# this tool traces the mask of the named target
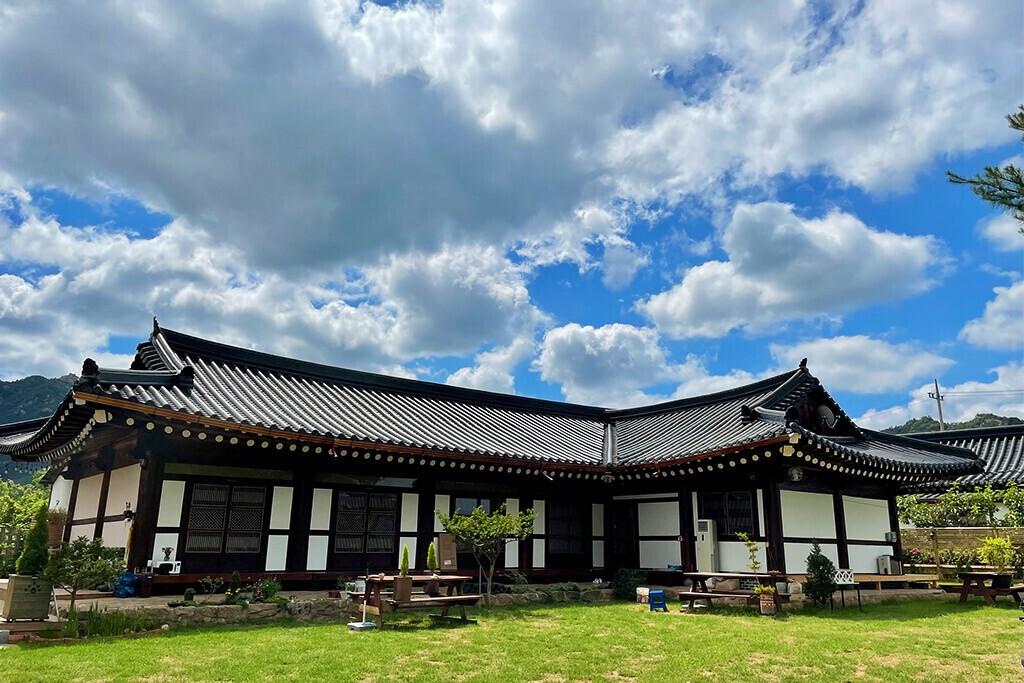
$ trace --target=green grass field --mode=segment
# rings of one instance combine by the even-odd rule
[[[760,617],[749,611],[721,609],[709,614],[650,613],[637,604],[542,606],[477,611],[478,625],[432,625],[426,619],[397,620],[383,632],[349,633],[342,624],[196,628],[137,638],[94,640],[68,645],[24,645],[0,650],[0,680],[15,682],[44,681],[437,681],[446,683],[468,681],[929,681],[1007,681],[1024,679],[1019,662],[1024,626],[1008,601],[996,608],[945,600],[919,601],[866,606],[864,614],[851,607],[844,611],[796,610],[779,619]]]

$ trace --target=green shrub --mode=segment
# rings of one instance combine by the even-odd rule
[[[1005,572],[1012,562],[1014,554],[1014,546],[1008,538],[1004,537],[990,537],[985,539],[978,551],[978,553],[982,561],[991,566],[999,573]]]
[[[409,575],[409,570],[410,566],[408,546],[403,545],[401,560],[399,569],[401,576],[405,577]]]
[[[433,542],[431,542],[428,547],[426,562],[427,568],[431,571],[436,573],[439,568],[439,564],[437,558],[435,546]]]
[[[274,598],[281,589],[281,583],[273,579],[269,578],[265,578],[258,581],[250,587],[253,602],[261,603],[272,602]]]
[[[40,576],[45,570],[49,560],[48,539],[48,506],[44,504],[38,508],[32,527],[25,538],[22,552],[16,563],[16,571],[20,574],[34,576]]]
[[[645,583],[647,574],[645,571],[638,569],[632,569],[622,568],[617,570],[613,578],[612,583],[613,593],[616,598],[627,600],[635,600],[636,596],[636,589]]]
[[[811,552],[807,558],[807,576],[804,586],[804,592],[812,599],[815,604],[822,605],[827,603],[838,586],[835,581],[835,574],[836,568],[833,562],[822,553],[819,543],[814,540]]]
[[[222,577],[207,576],[200,579],[199,582],[201,588],[204,594],[208,595],[212,595],[217,593],[223,585],[224,581]]]

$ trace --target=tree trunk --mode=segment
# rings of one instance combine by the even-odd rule
[[[933,528],[931,532],[933,551],[933,557],[936,573],[938,579],[936,580],[941,581],[942,577],[942,572],[938,540],[937,529]]]

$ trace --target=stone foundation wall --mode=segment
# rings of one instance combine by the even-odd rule
[[[163,606],[143,607],[126,610],[160,623],[174,627],[201,624],[230,624],[254,621],[266,621],[278,619],[296,619],[302,621],[337,621],[347,617],[352,604],[346,599],[323,598],[311,600],[291,601],[286,608],[268,603],[254,603],[246,606],[234,605],[205,605],[174,607]]]
[[[950,527],[935,529],[939,549],[964,550],[979,548],[985,538],[995,535],[990,527]],[[924,528],[903,528],[901,532],[902,545],[905,550],[915,547],[924,550],[931,550],[933,542],[931,536],[932,530]],[[1016,545],[1024,545],[1024,527],[1006,527],[997,529],[996,534],[1007,537]]]

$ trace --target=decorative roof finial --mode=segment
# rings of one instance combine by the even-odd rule
[[[153,326],[153,330],[152,330],[154,334],[159,332],[160,330],[160,326],[156,315],[154,315],[152,320]]]
[[[802,369],[806,369],[807,365],[807,358],[803,358],[799,363],[799,367]]]

